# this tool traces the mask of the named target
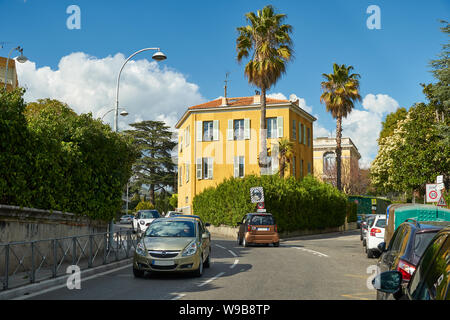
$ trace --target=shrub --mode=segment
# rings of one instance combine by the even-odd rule
[[[136,212],[140,210],[151,210],[155,208],[153,204],[149,201],[142,201],[138,203],[138,205],[134,208],[135,212]]]
[[[292,177],[284,179],[276,175],[266,175],[260,177],[252,175],[243,178],[228,178],[215,187],[209,187],[193,198],[193,212],[204,220],[216,226],[222,225],[236,226],[246,213],[256,212],[256,205],[250,201],[250,187],[262,186],[264,190],[265,206],[268,212],[273,214],[279,228],[280,232],[307,229],[320,229],[341,226],[345,222],[347,197],[330,185],[317,180],[310,175],[300,181]]]

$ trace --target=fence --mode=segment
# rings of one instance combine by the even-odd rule
[[[2,284],[1,289],[5,290],[21,286],[27,284],[58,277],[66,274],[67,267],[71,265],[76,265],[82,270],[117,261],[131,257],[136,247],[138,239],[138,235],[129,230],[121,230],[113,233],[111,240],[109,232],[87,235],[66,237],[62,238],[21,242],[0,243],[0,280]]]

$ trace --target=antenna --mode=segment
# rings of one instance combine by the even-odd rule
[[[6,41],[0,41],[0,49],[3,49],[5,47],[3,46],[12,42]]]
[[[228,75],[229,77],[230,72],[226,72],[225,78],[224,83],[225,81],[224,92],[224,97],[227,98],[227,88],[228,82],[231,80],[228,80]]]

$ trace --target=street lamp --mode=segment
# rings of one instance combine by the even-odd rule
[[[11,53],[16,50],[21,54],[16,58],[17,62],[22,63],[23,63],[29,60],[23,55],[23,48],[22,48],[19,46],[10,50],[6,63],[5,74],[4,82],[5,80],[4,88],[5,92],[7,88],[7,77],[8,65],[10,58]]]
[[[120,115],[124,117],[130,114],[122,107],[119,107],[119,109],[123,109],[124,110],[120,112]],[[110,110],[105,113],[101,118],[102,121],[103,119],[106,115],[112,111],[115,111],[115,108],[114,108]]]
[[[116,97],[115,117],[114,118],[114,131],[118,133],[118,126],[119,104],[119,88],[121,73],[123,69],[129,60],[136,55],[142,52],[152,50],[157,50],[157,52],[153,54],[152,58],[156,61],[162,61],[166,59],[167,59],[166,55],[161,52],[159,48],[145,48],[140,50],[139,50],[130,55],[125,61],[121,67],[117,78]],[[112,244],[113,234],[113,220],[111,220],[109,230],[110,228],[110,244]]]

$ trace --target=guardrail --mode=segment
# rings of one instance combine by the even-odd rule
[[[131,257],[136,247],[139,235],[134,233],[130,230],[123,231],[121,230],[113,233],[112,240],[109,232],[78,236],[74,236],[62,238],[22,242],[0,243],[0,282],[2,285],[0,291],[18,287],[68,274],[66,272],[68,266],[76,265],[82,270],[117,261]]]

